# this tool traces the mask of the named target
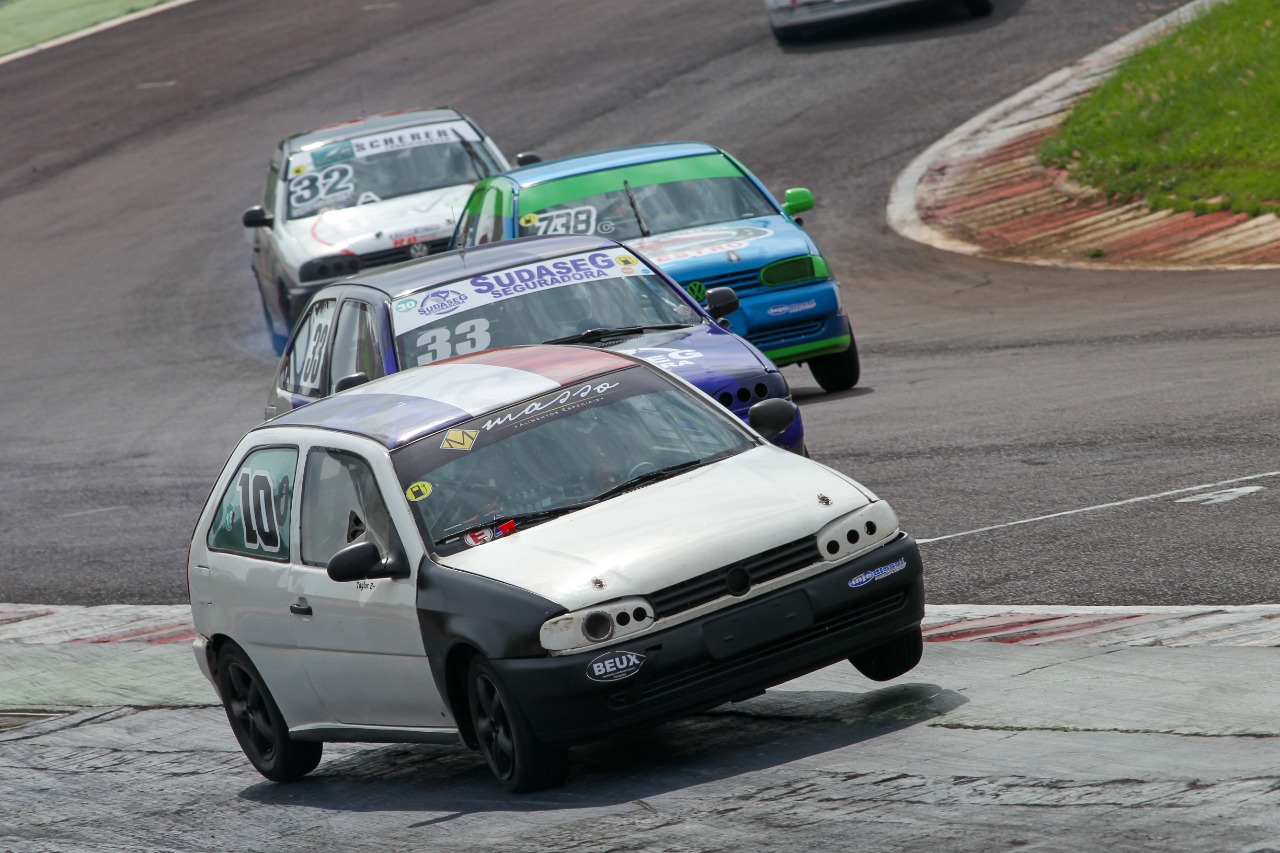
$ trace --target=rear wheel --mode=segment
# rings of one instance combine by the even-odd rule
[[[804,40],[804,32],[795,28],[781,28],[771,25],[772,34],[779,45],[793,45],[802,43]]]
[[[493,666],[484,657],[476,656],[470,664],[467,681],[469,708],[480,750],[494,775],[503,786],[513,792],[530,792],[562,784],[567,776],[567,749],[546,747],[539,742],[519,708],[506,690]]]
[[[993,0],[965,0],[965,5],[970,14],[974,17],[983,17],[988,16],[993,12],[994,6]]]
[[[864,653],[851,657],[850,661],[861,674],[874,681],[887,681],[902,675],[914,668],[922,658],[923,640],[921,630],[917,628],[910,632],[896,637],[891,640]]]
[[[856,385],[860,377],[860,365],[856,342],[851,335],[849,348],[845,351],[815,358],[809,360],[809,368],[816,381],[827,392],[845,391]]]
[[[323,743],[292,740],[286,724],[264,681],[243,650],[229,642],[218,654],[218,685],[230,725],[244,752],[256,769],[267,779],[277,782],[288,782],[307,774],[319,764],[323,748]]]

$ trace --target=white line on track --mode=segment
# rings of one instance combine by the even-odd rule
[[[1081,508],[1068,510],[1021,520],[986,526],[971,530],[937,537],[916,539],[918,544],[927,544],[1046,520],[1090,512],[1173,496],[1247,481],[1280,476],[1280,471],[1274,471],[1188,487]]]
[[[106,21],[78,31],[43,42],[34,46],[15,51],[0,57],[0,65],[21,59],[39,52],[65,44],[93,34],[190,3],[196,0],[169,0],[158,5],[136,12]]]
[[[111,506],[69,513],[58,516],[61,519],[65,519],[86,516],[106,512],[126,509],[126,506]]]

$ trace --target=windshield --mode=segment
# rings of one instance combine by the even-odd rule
[[[289,219],[308,217],[324,211],[374,203],[394,197],[475,182],[497,171],[497,166],[471,125],[463,121],[448,121],[353,138],[289,156],[286,191]]]
[[[590,252],[522,265],[465,280],[396,300],[393,313],[396,348],[402,369],[500,346],[525,345],[562,339],[595,329],[631,329],[630,334],[641,334],[644,327],[672,327],[699,324],[702,318],[653,271],[619,249],[612,252]],[[606,334],[586,342],[597,343],[611,339]]]
[[[510,533],[513,526],[502,521],[516,517],[516,530],[575,507],[622,493],[627,482],[638,478],[637,488],[666,475],[661,469],[684,465],[670,475],[748,450],[755,444],[730,416],[654,371],[638,365],[588,380],[470,421],[415,442],[394,452],[391,457],[424,539],[446,554]],[[534,512],[537,518],[519,518]]]
[[[528,207],[522,199],[518,227],[519,236],[567,234],[598,235],[621,241],[636,240],[644,236],[777,213],[752,182],[744,177],[711,177],[637,186],[628,181],[624,184],[625,172],[618,172],[615,189],[544,207]]]

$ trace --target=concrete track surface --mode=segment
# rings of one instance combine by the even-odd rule
[[[819,206],[804,218],[841,278],[863,356],[864,382],[848,394],[822,395],[803,369],[789,369],[815,456],[890,498],[924,549],[933,605],[1242,605],[1275,602],[1277,487],[1274,336],[1280,322],[1273,272],[1159,273],[1041,269],[949,254],[905,241],[884,224],[885,201],[895,176],[924,148],[983,109],[1177,5],[1173,0],[998,0],[994,17],[972,21],[956,3],[912,8],[805,46],[779,49],[755,0],[584,4],[565,1],[200,0],[0,67],[0,113],[8,155],[0,166],[3,275],[0,280],[0,601],[51,605],[180,604],[186,596],[182,568],[193,519],[231,445],[260,415],[273,368],[238,215],[258,198],[271,145],[287,134],[365,112],[446,102],[472,115],[510,152],[535,148],[547,157],[655,139],[703,139],[734,151],[773,187],[811,186]],[[135,643],[131,652],[94,647],[113,695],[0,732],[0,850],[567,849],[596,850],[838,849],[1278,850],[1274,649],[931,644],[921,669],[887,686],[870,685],[842,666],[696,718],[578,750],[569,786],[537,797],[501,797],[473,753],[426,747],[334,747],[314,778],[288,787],[263,783],[241,758],[211,694],[172,698],[173,683],[196,673],[184,647]]]

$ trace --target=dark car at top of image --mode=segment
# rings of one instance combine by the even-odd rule
[[[264,314],[276,353],[281,353],[289,331],[312,294],[327,283],[369,267],[389,264],[447,249],[455,224],[455,217],[476,181],[508,168],[504,155],[470,118],[449,108],[402,110],[346,121],[289,137],[278,144],[270,163],[262,202],[246,210],[242,218],[252,249],[252,266],[259,288]]]
[[[940,4],[940,0],[765,0],[774,37],[781,44],[792,44],[844,25],[860,17],[904,7]],[[994,7],[993,0],[959,0],[973,17],[983,17],[991,14]]]
[[[708,291],[706,309],[649,262],[613,240],[588,236],[530,237],[441,254],[352,277],[318,291],[295,328],[282,357],[264,416],[271,418],[366,381],[415,366],[498,347],[546,343],[590,345],[631,354],[681,377],[745,420],[750,406],[766,398],[790,399],[789,386],[780,371],[759,350],[716,322],[739,307],[737,297],[729,287]],[[772,440],[779,446],[805,455],[802,424],[798,416],[793,424]]]
[[[467,247],[530,235],[581,234],[616,239],[646,257],[700,301],[710,289],[727,285],[737,292],[741,307],[726,316],[732,330],[756,345],[776,366],[805,363],[825,391],[844,391],[858,383],[860,367],[851,324],[842,305],[839,284],[797,215],[814,207],[814,196],[807,188],[788,188],[781,205],[746,167],[729,153],[708,144],[683,142],[631,146],[526,165],[478,182],[469,199],[454,237],[454,247]]]

